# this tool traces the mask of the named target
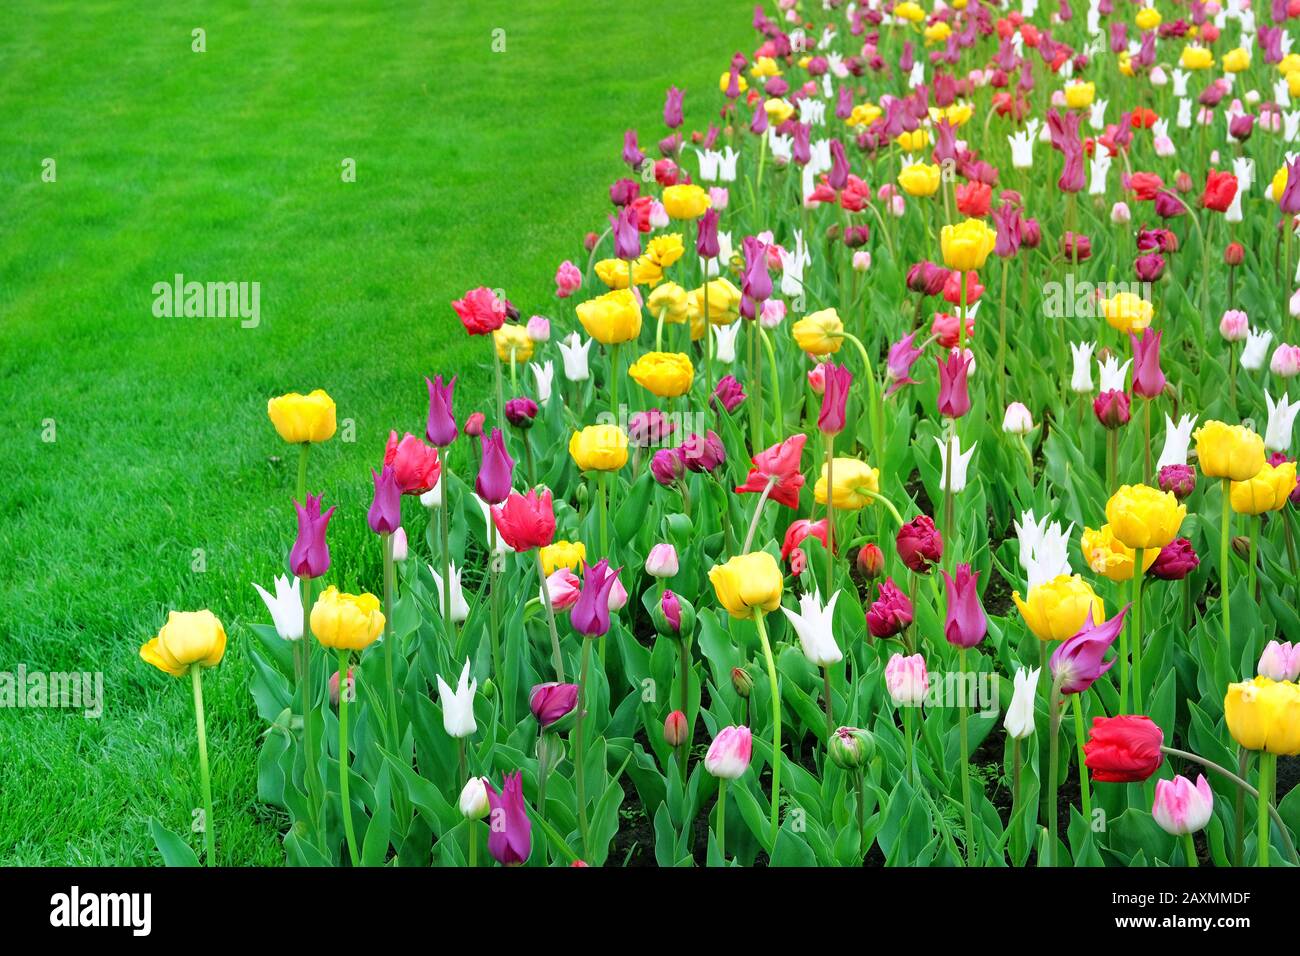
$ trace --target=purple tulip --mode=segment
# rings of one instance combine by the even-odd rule
[[[609,195],[612,203],[617,206],[622,207],[630,204],[638,198],[640,190],[639,183],[635,180],[627,178],[622,178],[615,181],[609,188]]]
[[[681,627],[681,606],[679,598],[671,589],[665,589],[661,597],[660,606],[665,619],[674,632],[680,633]]]
[[[519,428],[527,428],[531,427],[539,411],[539,407],[535,401],[525,396],[511,399],[506,402],[503,411],[508,422],[513,426]]]
[[[1132,333],[1129,334],[1134,353],[1133,386],[1134,393],[1148,399],[1156,398],[1163,393],[1166,385],[1166,379],[1160,367],[1160,340],[1163,333],[1146,329],[1140,338]]]
[[[835,114],[838,119],[845,120],[849,118],[852,114],[853,104],[853,95],[851,87],[844,85],[840,85],[837,97],[837,102]]]
[[[771,297],[773,286],[768,269],[767,245],[755,237],[746,235],[742,242],[745,267],[742,279],[742,293],[753,303],[760,303]]]
[[[706,259],[716,258],[720,253],[720,245],[718,235],[719,214],[716,209],[708,208],[697,222],[697,252],[700,257]]]
[[[431,380],[426,377],[429,397],[429,404],[426,427],[426,437],[431,444],[444,448],[452,443],[458,435],[458,427],[453,411],[453,393],[456,382],[455,375],[445,384],[441,375],[437,375]]]
[[[1094,681],[1113,666],[1114,661],[1103,661],[1104,656],[1120,633],[1130,605],[1126,605],[1116,616],[1099,625],[1095,624],[1090,615],[1081,631],[1061,643],[1050,658],[1050,668],[1054,679],[1059,682],[1061,692],[1065,694],[1081,693],[1087,690]]]
[[[1286,185],[1279,200],[1280,211],[1293,215],[1300,212],[1300,155],[1288,165],[1288,175]]]
[[[327,572],[330,566],[330,557],[326,536],[328,523],[335,510],[333,506],[322,515],[321,508],[321,496],[308,495],[305,508],[294,500],[298,522],[298,535],[289,555],[289,566],[293,574],[300,578],[318,578]]]
[[[1166,262],[1163,256],[1158,253],[1147,253],[1137,258],[1134,263],[1136,276],[1142,282],[1153,282],[1159,280],[1163,274],[1166,266]]]
[[[679,450],[684,465],[687,470],[698,473],[714,472],[726,462],[726,450],[720,438],[713,430],[709,430],[703,438],[697,434],[690,434],[683,442]]]
[[[667,92],[663,115],[665,125],[670,129],[678,129],[684,122],[683,109],[684,91],[675,87],[670,87]]]
[[[710,404],[716,411],[719,407],[729,413],[735,410],[746,398],[742,383],[731,375],[726,375],[718,383],[710,400]]]
[[[792,159],[801,166],[806,166],[811,160],[811,124],[796,123],[793,135]]]
[[[609,595],[617,581],[620,569],[610,570],[608,560],[603,558],[593,566],[584,565],[583,583],[578,599],[570,611],[570,622],[577,632],[587,637],[599,637],[607,633],[610,626]]]
[[[515,463],[506,450],[504,436],[499,428],[493,428],[490,436],[480,436],[481,448],[481,464],[475,483],[475,489],[480,498],[490,505],[500,504],[506,500],[512,490],[512,470]]]
[[[630,129],[625,132],[624,146],[622,157],[624,162],[635,172],[639,170],[645,161],[645,156],[639,149],[636,130]]]
[[[529,703],[531,712],[541,727],[545,729],[570,713],[576,705],[579,688],[574,684],[550,682],[536,685],[531,689]]]
[[[942,572],[945,581],[947,610],[944,634],[949,643],[960,648],[974,647],[986,636],[988,625],[987,618],[981,604],[978,591],[979,572],[972,572],[970,564],[962,564],[957,566],[955,579],[946,572]]]
[[[960,418],[969,412],[971,407],[967,382],[969,367],[969,357],[963,354],[950,353],[946,360],[937,358],[940,385],[938,399],[938,410],[940,415],[951,418]]]
[[[910,73],[915,64],[914,46],[910,41],[904,41],[902,47],[902,52],[899,61],[899,68],[902,73]]]
[[[396,531],[401,525],[400,501],[401,491],[397,481],[395,469],[390,465],[385,465],[379,473],[372,470],[374,489],[373,499],[367,514],[367,519],[371,530],[377,534],[390,534]]]
[[[629,443],[635,447],[649,447],[659,445],[676,430],[676,423],[657,408],[653,408],[646,411],[632,414],[629,419],[627,432]]]
[[[1196,488],[1196,472],[1190,465],[1174,463],[1160,468],[1158,474],[1158,483],[1161,490],[1166,492],[1173,493],[1178,500],[1182,501],[1189,497]]]
[[[1021,245],[1021,213],[1018,205],[1011,202],[1004,202],[992,213],[996,234],[994,253],[1001,258],[1009,258],[1016,255]]]
[[[829,362],[824,364],[824,389],[818,417],[818,428],[825,435],[838,435],[846,425],[846,407],[850,388],[853,381],[853,374],[847,367],[835,365]]]
[[[922,353],[921,349],[915,348],[913,344],[917,334],[913,332],[890,346],[887,358],[887,374],[890,384],[885,393],[886,398],[905,385],[918,383],[911,376],[911,368]]]
[[[614,239],[615,254],[617,258],[627,261],[635,260],[641,256],[641,246],[637,211],[632,205],[623,207],[617,215],[609,217]]]
[[[763,101],[759,101],[755,106],[750,124],[750,132],[756,135],[761,135],[766,134],[769,124],[767,115]]]
[[[1182,580],[1199,565],[1199,558],[1194,549],[1190,540],[1186,538],[1177,538],[1160,550],[1159,554],[1147,571],[1150,575],[1163,580]]]
[[[837,137],[831,141],[830,148],[832,167],[828,175],[828,183],[832,189],[838,191],[843,190],[848,183],[849,167],[843,144]]]
[[[942,166],[946,163],[955,163],[958,155],[956,144],[956,128],[945,118],[934,125],[935,141],[935,146],[932,154],[934,161]]]
[[[1180,217],[1186,213],[1186,207],[1180,198],[1168,190],[1163,189],[1156,193],[1153,204],[1155,213],[1164,219]]]
[[[489,853],[503,866],[516,866],[526,862],[531,852],[531,823],[526,814],[522,784],[522,773],[516,772],[504,776],[502,790],[499,794],[490,781],[485,781],[490,811],[488,846]]]
[[[683,455],[679,448],[657,450],[652,458],[650,468],[652,475],[657,482],[665,486],[670,486],[682,478],[685,473],[685,467]]]

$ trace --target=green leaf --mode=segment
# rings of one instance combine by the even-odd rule
[[[191,847],[179,836],[166,828],[154,817],[149,817],[148,824],[152,835],[167,867],[196,867],[200,865],[199,859]]]

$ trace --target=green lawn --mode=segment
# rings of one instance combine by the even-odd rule
[[[151,815],[183,833],[199,800],[189,685],[160,675],[136,656],[170,609],[212,608],[225,622],[231,640],[225,662],[208,676],[208,717],[221,862],[280,863],[279,817],[255,800],[259,726],[247,690],[246,621],[267,619],[250,583],[280,572],[293,532],[291,463],[264,414],[268,396],[324,386],[355,425],[355,444],[335,440],[314,454],[312,485],[340,508],[330,530],[338,583],[378,587],[378,549],[364,522],[370,472],[391,426],[422,432],[426,373],[460,372],[459,410],[467,413],[486,381],[484,341],[469,343],[447,303],[472,285],[503,287],[525,314],[551,310],[555,265],[581,255],[581,234],[603,223],[606,184],[618,174],[623,129],[636,123],[647,146],[660,136],[663,91],[671,82],[687,88],[687,125],[705,126],[703,91],[713,90],[731,52],[750,43],[748,4],[663,0],[651,7],[488,0],[272,0],[262,3],[133,3],[122,0],[12,0],[0,38],[0,187],[5,197],[0,229],[0,669],[103,671],[106,704],[102,720],[52,710],[0,709],[0,864],[139,864],[158,860],[144,822]],[[155,319],[152,286],[179,273],[190,279],[261,282],[261,326],[243,330],[235,319]],[[356,159],[356,183],[341,182],[343,159]],[[195,27],[206,29],[206,53],[190,51]],[[40,179],[45,158],[56,160],[56,182]],[[506,52],[491,51],[495,28],[505,30]]]

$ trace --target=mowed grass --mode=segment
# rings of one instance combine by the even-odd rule
[[[157,862],[147,817],[185,834],[199,799],[190,687],[146,666],[136,654],[172,609],[212,608],[227,624],[227,659],[205,678],[220,862],[231,864],[281,863],[278,815],[256,801],[256,758],[261,728],[247,690],[249,621],[268,619],[250,584],[281,572],[292,536],[293,452],[280,444],[264,413],[268,396],[324,386],[356,428],[354,444],[337,439],[312,453],[310,486],[340,508],[330,530],[336,584],[378,588],[378,549],[365,524],[370,478],[390,427],[422,432],[426,374],[458,372],[461,414],[487,395],[487,342],[466,338],[447,303],[472,285],[502,286],[525,314],[553,311],[553,269],[563,258],[581,259],[581,234],[603,226],[605,185],[619,174],[622,130],[635,123],[649,146],[663,133],[659,111],[667,84],[686,87],[688,124],[705,126],[729,53],[750,43],[747,4],[663,0],[650,9],[613,4],[311,0],[229,4],[14,0],[0,45],[0,435],[0,671],[102,671],[106,706],[101,720],[57,710],[0,709],[0,864],[140,864]],[[243,330],[236,319],[155,319],[152,286],[179,273],[193,280],[261,282],[261,326]],[[193,28],[206,30],[206,53],[191,52]],[[356,160],[356,183],[341,182],[343,159]],[[57,182],[40,181],[45,157],[56,161]],[[492,52],[494,29],[505,30],[505,52]]]

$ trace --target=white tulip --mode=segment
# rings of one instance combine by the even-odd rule
[[[534,363],[530,365],[536,384],[537,400],[539,404],[544,405],[548,403],[551,397],[555,370],[553,362],[549,360],[542,364]]]
[[[262,599],[271,615],[276,632],[282,639],[293,641],[303,637],[303,608],[299,583],[299,579],[280,574],[274,579],[275,595],[270,594],[258,584],[254,583],[254,587]]]
[[[1132,362],[1131,358],[1127,360],[1121,365],[1115,355],[1111,355],[1104,361],[1099,361],[1098,364],[1101,392],[1114,391],[1124,391],[1126,387],[1126,378],[1127,372]]]
[[[479,820],[487,816],[490,810],[490,806],[487,795],[486,778],[480,777],[472,777],[465,785],[461,792],[458,803],[460,811],[465,818],[472,820]]]
[[[1291,404],[1286,393],[1276,404],[1266,390],[1265,395],[1268,411],[1268,416],[1264,447],[1273,452],[1286,452],[1290,446],[1294,422],[1300,409],[1300,401]]]
[[[1058,576],[1071,574],[1069,559],[1069,541],[1073,525],[1063,530],[1059,522],[1053,520],[1049,525],[1050,515],[1037,519],[1032,509],[1022,512],[1020,523],[1013,523],[1018,537],[1020,564],[1025,568],[1029,590]]]
[[[1263,367],[1268,357],[1269,347],[1274,333],[1266,330],[1258,333],[1251,329],[1248,333],[1241,359],[1241,366],[1248,371],[1256,371]]]
[[[1186,465],[1192,430],[1199,416],[1183,415],[1176,425],[1166,413],[1165,418],[1166,430],[1164,447],[1156,465],[1157,472],[1168,465]]]
[[[954,435],[952,439],[952,445],[954,454],[951,472],[951,489],[954,494],[959,493],[965,489],[967,482],[967,472],[970,461],[978,442],[973,443],[963,454],[959,437]],[[948,491],[948,451],[947,442],[937,436],[935,440],[940,450],[940,491]]]
[[[463,623],[468,617],[470,610],[461,585],[461,573],[454,562],[449,562],[449,577],[451,581],[451,620],[456,623]],[[430,564],[429,569],[434,582],[439,614],[445,614],[443,606],[445,594],[445,585],[442,577]]]
[[[589,377],[588,355],[592,342],[591,338],[583,341],[578,332],[573,332],[564,339],[557,342],[563,359],[566,379],[573,382],[584,381]]]
[[[1071,344],[1073,363],[1071,382],[1071,390],[1077,394],[1091,393],[1093,389],[1093,384],[1091,372],[1091,362],[1092,356],[1097,346],[1097,342],[1079,342]]]
[[[458,739],[474,734],[477,729],[474,713],[474,697],[478,682],[470,677],[470,662],[467,658],[455,692],[448,686],[440,675],[435,675],[443,711],[443,726],[448,735]]]
[[[1008,734],[1014,738],[1021,739],[1031,736],[1034,732],[1034,709],[1036,690],[1040,674],[1040,668],[1029,669],[1018,668],[1014,676],[1014,687],[1012,699],[1008,706],[1004,720],[1004,726]]]
[[[734,362],[736,357],[735,348],[736,339],[743,324],[740,320],[724,326],[710,325],[714,340],[714,357],[717,361],[727,364]]]
[[[796,613],[782,606],[782,612],[790,622],[798,637],[805,657],[817,667],[828,667],[844,658],[834,639],[832,624],[835,605],[839,594],[836,590],[823,609],[819,593],[803,593],[800,597],[800,612]]]

